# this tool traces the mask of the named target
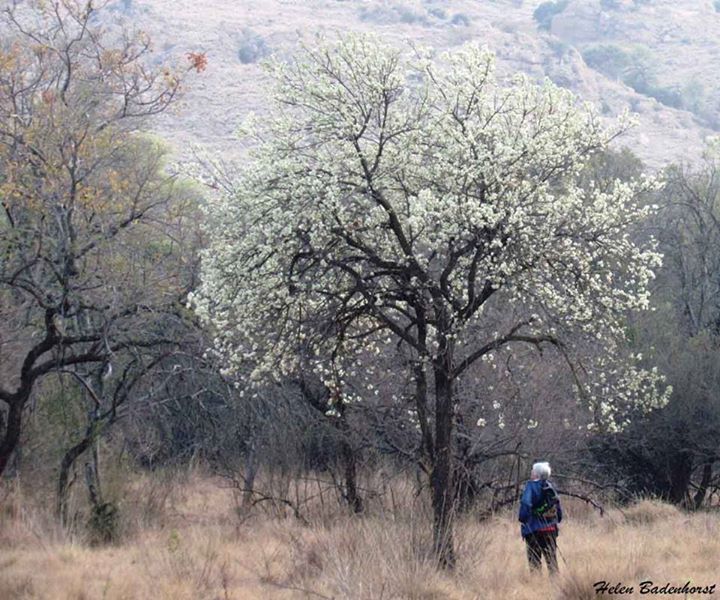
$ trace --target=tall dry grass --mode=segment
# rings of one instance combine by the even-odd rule
[[[312,598],[393,599],[596,599],[593,583],[600,580],[631,585],[647,579],[683,584],[688,580],[705,585],[717,582],[720,551],[720,515],[707,513],[687,514],[657,502],[645,501],[627,510],[612,509],[602,518],[581,502],[566,501],[566,519],[559,539],[561,574],[555,578],[529,573],[513,510],[481,522],[472,516],[459,517],[457,528],[458,565],[454,573],[437,572],[427,551],[430,540],[428,507],[407,482],[396,482],[392,491],[370,502],[368,514],[358,519],[336,508],[319,484],[296,489],[312,495],[314,500],[303,505],[305,524],[264,501],[251,510],[237,511],[236,495],[221,482],[195,473],[182,478],[159,480],[144,474],[125,487],[121,508],[124,517],[121,542],[107,547],[90,547],[79,533],[60,530],[38,500],[23,496],[22,489],[5,490],[0,515],[0,598],[62,600],[127,599],[218,600]]]

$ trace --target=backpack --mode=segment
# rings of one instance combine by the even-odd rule
[[[559,498],[557,493],[550,482],[546,480],[542,483],[541,491],[542,491],[540,503],[532,509],[532,513],[537,517],[546,521],[556,520],[558,517],[558,512]]]

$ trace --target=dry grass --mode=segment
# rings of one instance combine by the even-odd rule
[[[579,599],[596,597],[592,584],[599,580],[637,585],[639,581],[715,583],[720,545],[720,516],[707,513],[687,515],[671,507],[646,501],[622,512],[613,509],[602,519],[581,504],[566,503],[567,521],[560,536],[561,574],[554,580],[529,573],[513,512],[499,515],[481,523],[470,517],[461,518],[457,531],[458,566],[454,573],[436,572],[428,555],[427,506],[399,487],[386,506],[376,501],[367,517],[355,518],[327,508],[308,510],[309,525],[257,511],[238,517],[231,491],[206,478],[196,475],[160,487],[146,476],[135,481],[122,506],[127,522],[121,544],[96,549],[57,529],[41,509],[25,508],[31,503],[16,490],[4,499],[0,516],[0,598],[64,600],[127,599],[220,600],[306,598],[402,599]]]

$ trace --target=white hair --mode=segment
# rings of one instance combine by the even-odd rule
[[[545,480],[549,478],[551,474],[551,470],[550,466],[548,462],[538,462],[533,464],[531,474],[534,475],[540,479]]]

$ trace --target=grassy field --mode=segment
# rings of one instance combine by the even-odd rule
[[[91,546],[82,536],[60,531],[40,501],[28,499],[17,488],[3,490],[0,526],[0,597],[4,599],[42,599],[55,600],[126,599],[219,600],[304,598],[411,599],[569,599],[597,598],[592,583],[601,580],[635,586],[635,592],[621,597],[640,597],[638,582],[709,585],[720,581],[720,514],[708,513],[685,514],[668,505],[647,501],[625,509],[609,509],[603,518],[580,502],[566,501],[566,519],[559,539],[561,574],[554,579],[529,573],[513,510],[483,521],[471,516],[461,517],[457,529],[458,566],[454,573],[437,573],[428,556],[427,506],[413,497],[408,485],[384,496],[385,501],[373,504],[365,517],[357,518],[317,502],[304,516],[306,524],[289,515],[283,519],[266,501],[250,512],[240,513],[232,491],[215,480],[195,474],[178,481],[159,484],[148,477],[139,478],[123,493],[121,541],[112,546]]]

